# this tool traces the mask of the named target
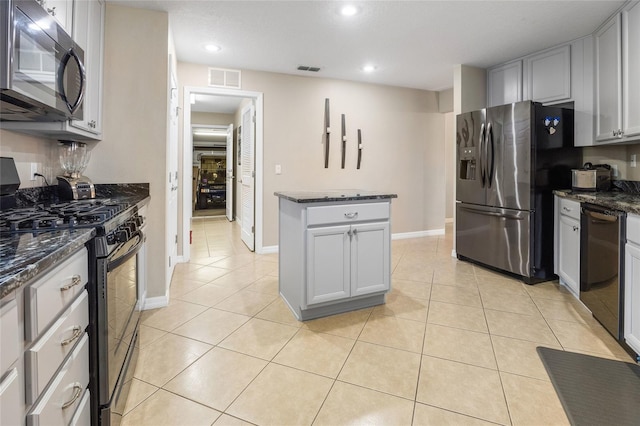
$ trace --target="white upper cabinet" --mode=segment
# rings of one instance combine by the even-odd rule
[[[522,99],[529,99],[538,102],[546,103],[566,100],[571,98],[571,45],[564,45],[559,47],[541,52],[524,58],[524,69],[525,93]]]
[[[595,34],[596,60],[596,141],[615,139],[622,128],[622,118],[621,111],[622,107],[621,50],[621,16],[617,15]]]
[[[40,5],[61,25],[68,34],[71,34],[73,26],[73,12],[74,0],[37,0]]]
[[[629,5],[622,13],[622,55],[623,65],[622,74],[623,96],[623,135],[627,137],[636,137],[640,136],[640,31],[640,2],[636,2]]]
[[[495,67],[489,69],[487,73],[488,83],[488,94],[487,98],[489,107],[522,101],[522,61],[518,60]]]
[[[102,134],[102,104],[103,34],[104,4],[102,0],[94,0],[90,1],[77,1],[74,11],[74,21],[79,24],[74,25],[73,39],[83,48],[85,55],[85,68],[87,76],[87,80],[82,120],[74,120],[70,121],[71,126],[98,135]]]
[[[640,82],[637,77],[640,72],[640,2],[632,2],[627,5],[623,11],[615,16],[604,25],[595,35],[596,108],[595,121],[595,134],[597,142],[628,142],[640,137]]]

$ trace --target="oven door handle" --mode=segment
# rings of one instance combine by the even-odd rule
[[[145,237],[142,231],[138,230],[133,234],[133,238],[138,237],[138,242],[132,247],[124,254],[110,261],[107,266],[107,271],[110,272],[114,270],[120,266],[138,253],[142,247],[145,241]]]

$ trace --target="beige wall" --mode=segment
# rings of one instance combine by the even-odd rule
[[[274,191],[342,189],[355,188],[398,193],[399,198],[392,203],[393,214],[392,227],[394,233],[416,232],[443,228],[445,215],[443,178],[444,170],[444,116],[438,112],[437,94],[433,92],[318,78],[313,78],[244,70],[242,76],[243,90],[264,92],[264,165],[263,245],[269,246],[277,245],[277,198],[273,195]],[[207,66],[179,63],[179,84],[189,86],[207,86]],[[331,99],[331,118],[333,134],[331,140],[330,167],[325,170],[323,158],[323,127],[324,101],[327,97]],[[340,116],[346,114],[348,144],[346,169],[340,169]],[[364,150],[361,170],[356,170],[356,134],[358,127],[362,129]],[[275,175],[274,168],[276,164],[282,165],[282,175]]]
[[[166,215],[166,168],[169,65],[168,60],[168,17],[166,13],[124,7],[107,2],[106,9],[104,64],[103,139],[92,148],[92,159],[85,173],[98,183],[149,182],[151,199],[148,207],[147,226],[147,276],[148,282],[147,297],[165,296],[165,274],[168,256],[165,243]]]
[[[31,162],[38,163],[38,171],[45,176],[50,185],[58,183],[54,176],[61,175],[61,169],[59,161],[57,148],[58,144],[56,140],[36,137],[18,133],[11,131],[0,129],[0,156],[14,158],[20,181],[20,189],[43,186],[46,185],[41,177],[31,182]]]

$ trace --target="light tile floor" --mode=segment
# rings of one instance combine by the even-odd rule
[[[123,425],[335,425],[358,424],[404,425],[563,425],[569,423],[535,349],[539,345],[628,361],[632,360],[578,302],[554,281],[532,286],[451,257],[452,237],[449,227],[445,236],[392,241],[392,290],[385,305],[305,322],[297,322],[278,295],[278,255],[259,255],[249,252],[240,240],[239,228],[223,219],[193,219],[192,261],[176,266],[170,290],[171,300],[167,308],[144,312],[140,344],[141,351],[123,421]]]

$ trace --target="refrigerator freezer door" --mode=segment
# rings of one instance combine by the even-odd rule
[[[486,200],[483,177],[486,173],[483,162],[482,154],[484,146],[484,136],[486,131],[485,122],[485,110],[481,110],[470,113],[461,114],[457,116],[456,131],[457,156],[456,161],[457,166],[456,173],[456,196],[458,200],[474,204],[485,204]]]
[[[530,235],[531,213],[527,211],[494,208],[456,203],[456,248],[458,255],[503,270],[527,277],[532,275],[530,260]]]
[[[500,208],[522,210],[532,210],[531,199],[533,185],[532,178],[533,150],[532,120],[533,114],[531,102],[522,102],[487,109],[487,152],[490,181],[487,190],[487,200],[486,205]]]

